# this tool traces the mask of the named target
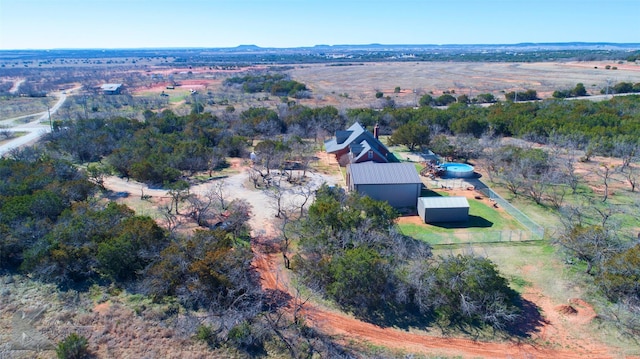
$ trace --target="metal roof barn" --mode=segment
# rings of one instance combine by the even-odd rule
[[[347,165],[347,185],[349,190],[358,192],[374,199],[386,201],[392,206],[396,208],[412,207],[415,211],[416,202],[421,192],[422,186],[422,182],[414,165],[410,163],[382,163],[366,162],[364,163],[356,163]]]

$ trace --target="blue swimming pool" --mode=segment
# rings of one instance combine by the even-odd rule
[[[470,165],[462,163],[456,163],[452,162],[439,165],[445,170],[445,177],[463,178],[467,178],[474,177],[474,167]]]

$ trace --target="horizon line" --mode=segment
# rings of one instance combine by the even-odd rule
[[[485,46],[489,47],[506,46],[526,46],[571,45],[589,45],[593,46],[600,45],[635,46],[640,47],[640,42],[610,42],[596,41],[592,42],[580,41],[567,41],[565,42],[530,42],[508,43],[484,43],[470,44],[458,43],[436,44],[426,43],[422,44],[398,43],[391,43],[387,44],[379,43],[355,44],[318,44],[307,46],[291,46],[287,47],[267,46],[263,46],[252,44],[241,44],[234,46],[184,46],[186,47],[174,46],[142,47],[70,47],[48,48],[22,48],[0,49],[0,51],[62,51],[85,50],[99,50],[103,51],[110,50],[175,50],[198,49],[225,49],[229,50],[246,48],[263,49],[276,49],[280,50],[293,49],[309,49],[323,47],[364,47],[368,46],[411,47],[438,47],[459,46],[478,47]]]

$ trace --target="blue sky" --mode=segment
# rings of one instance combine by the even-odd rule
[[[524,42],[640,42],[638,23],[640,16],[640,0],[385,0],[87,0],[0,0],[0,49],[106,48],[201,47],[233,47],[243,44],[253,44],[264,47],[287,47],[347,44],[509,44]]]

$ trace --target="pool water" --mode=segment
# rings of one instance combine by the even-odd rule
[[[445,169],[445,173],[447,177],[464,178],[474,177],[474,167],[470,165],[462,163],[445,163],[440,166]]]

